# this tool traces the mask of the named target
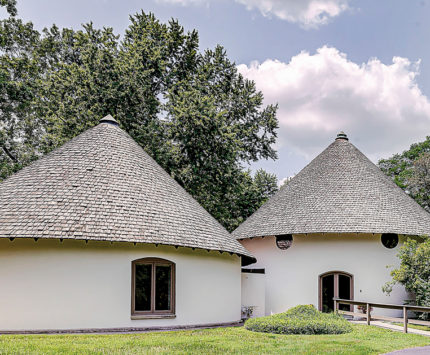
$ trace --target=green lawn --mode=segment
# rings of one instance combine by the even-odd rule
[[[410,328],[421,330],[428,331],[430,331],[430,327],[428,326],[422,325],[410,324],[409,322],[408,326],[408,330]],[[392,324],[397,325],[403,327],[403,323],[391,322],[387,322],[388,324]]]
[[[224,354],[228,353],[257,354],[279,354],[283,353],[306,354],[378,354],[399,349],[417,346],[430,345],[430,338],[412,334],[405,334],[371,326],[359,325],[353,325],[354,329],[351,333],[340,335],[279,335],[251,332],[242,327],[209,329],[201,330],[126,334],[88,335],[79,334],[75,335],[0,335],[0,354],[148,354],[161,354],[165,353],[184,354]]]

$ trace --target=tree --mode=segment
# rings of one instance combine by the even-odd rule
[[[430,153],[426,152],[422,153],[418,159],[414,161],[413,165],[412,174],[408,180],[408,184],[412,195],[417,202],[425,209],[430,213]]]
[[[218,220],[231,231],[260,205],[268,193],[263,191],[268,180],[277,178],[258,179],[262,184],[260,196],[256,192],[256,182],[244,168],[244,164],[263,158],[277,159],[272,146],[275,141],[278,124],[276,116],[277,105],[263,106],[263,94],[256,89],[255,83],[242,77],[221,46],[200,53],[197,31],[185,32],[176,19],[163,24],[152,15],[141,12],[130,17],[130,24],[121,41],[111,28],[96,29],[91,22],[80,30],[60,29],[54,25],[39,34],[30,23],[25,24],[11,16],[3,21],[0,29],[1,43],[1,72],[5,85],[1,86],[0,111],[2,122],[0,137],[4,153],[0,159],[3,178],[96,124],[105,115],[112,114],[132,137],[139,144]]]
[[[378,164],[382,171],[392,178],[396,183],[400,187],[404,189],[408,186],[408,178],[412,175],[413,165],[414,161],[418,159],[422,153],[430,152],[430,137],[427,137],[425,141],[417,143],[411,145],[409,149],[400,154],[395,154],[391,157],[387,159],[381,159]]]
[[[220,196],[226,203],[221,206],[225,206],[225,210],[219,210],[219,220],[223,220],[228,230],[233,230],[237,227],[244,221],[275,193],[278,189],[276,175],[268,173],[261,169],[259,169],[252,178],[251,171],[237,171],[230,175],[233,182],[228,190]]]
[[[392,178],[395,183],[413,198],[424,208],[430,212],[430,201],[428,196],[430,196],[430,186],[428,174],[430,165],[430,161],[429,157],[430,151],[430,137],[427,137],[425,141],[411,145],[410,149],[403,152],[403,153],[393,155],[391,158],[379,160],[378,164],[381,170],[390,177]]]
[[[254,184],[257,194],[260,205],[267,201],[270,197],[274,195],[278,190],[277,178],[275,174],[268,173],[262,169],[258,169],[253,179]]]
[[[419,242],[413,239],[408,239],[400,249],[398,256],[400,260],[400,266],[391,271],[392,281],[388,282],[383,288],[383,291],[389,294],[395,284],[400,284],[404,286],[407,291],[413,293],[415,297],[416,304],[420,306],[430,306],[430,239],[426,238],[423,242]]]
[[[260,158],[276,158],[276,154],[271,146],[275,138],[274,132],[277,127],[276,106],[269,106],[261,110],[263,95],[257,91],[253,82],[246,80],[238,73],[235,65],[229,61],[223,48],[218,45],[214,51],[208,50],[200,58],[194,74],[178,82],[170,88],[166,108],[167,112],[166,129],[167,135],[172,148],[170,152],[170,164],[168,168],[182,185],[214,216],[231,231],[261,204],[265,197],[261,195],[257,202],[255,199],[254,182],[247,173],[243,172],[242,162],[256,161]]]
[[[0,7],[6,7],[6,10],[8,14],[12,16],[16,16],[17,14],[16,4],[16,0],[0,0]]]
[[[0,22],[0,144],[0,180],[18,170],[29,162],[37,158],[36,148],[40,134],[40,119],[35,112],[33,101],[38,91],[38,84],[41,70],[44,64],[38,53],[39,33],[33,27],[31,23],[24,23],[19,19],[15,18],[16,13],[15,0],[2,0],[0,5],[5,6],[10,16]]]

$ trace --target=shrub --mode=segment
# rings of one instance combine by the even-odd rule
[[[430,239],[423,236],[423,241],[419,242],[413,239],[408,239],[400,249],[397,256],[400,260],[400,265],[391,271],[392,280],[386,283],[383,287],[383,291],[389,294],[392,292],[393,287],[396,283],[403,285],[406,290],[415,296],[415,303],[420,306],[430,306],[430,265],[429,261],[430,257]],[[423,319],[428,319],[430,315],[425,313],[418,316]]]
[[[324,313],[317,311],[313,305],[299,305],[283,313],[264,317],[248,319],[245,323],[245,328],[252,331],[261,332],[281,334],[342,334],[352,331],[351,325],[340,315],[333,313]]]

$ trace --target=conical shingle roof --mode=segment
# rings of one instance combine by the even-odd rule
[[[375,165],[352,144],[348,140],[346,136],[340,134],[337,139],[310,163],[284,187],[234,231],[232,235],[239,239],[260,236],[270,236],[286,234],[333,233],[394,233],[408,235],[430,235],[430,215],[410,197],[396,185]]]
[[[86,131],[61,147],[10,177],[0,184],[0,237],[17,238],[23,237],[42,238],[76,239],[161,244],[221,251],[234,253],[252,258],[251,254],[238,242],[127,134],[119,128],[117,122],[108,115],[95,127]]]

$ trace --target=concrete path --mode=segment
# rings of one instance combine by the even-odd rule
[[[430,346],[424,346],[426,347],[421,347],[411,348],[407,349],[399,350],[385,354],[383,355],[416,355],[414,354],[421,355],[426,355],[430,354]]]
[[[403,326],[400,326],[380,321],[372,321],[370,325],[380,327],[382,328],[391,329],[391,330],[403,332]],[[430,331],[426,331],[412,328],[408,326],[408,333],[421,335],[428,336],[430,337]],[[351,323],[360,324],[366,324],[366,321],[351,321]],[[428,354],[430,355],[430,351]]]

